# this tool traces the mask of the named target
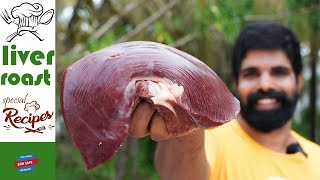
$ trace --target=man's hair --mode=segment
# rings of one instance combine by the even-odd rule
[[[289,59],[294,71],[296,76],[301,73],[302,69],[302,63],[300,51],[300,47],[299,42],[293,33],[288,29],[280,25],[272,23],[264,22],[257,23],[251,24],[244,28],[238,37],[233,48],[232,53],[232,74],[235,81],[238,82],[239,73],[241,64],[243,59],[248,51],[253,50],[283,50],[286,54]]]

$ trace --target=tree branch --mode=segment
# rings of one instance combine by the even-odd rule
[[[115,42],[115,44],[127,41],[131,38],[133,37],[146,28],[151,24],[161,17],[168,11],[173,8],[173,7],[179,3],[179,0],[171,0],[169,4],[163,7],[153,15],[145,20],[141,23],[136,26],[135,29],[134,29],[125,35],[123,36]]]
[[[101,26],[93,35],[93,38],[98,39],[100,38],[112,28],[121,18],[122,17],[128,15],[130,13],[142,4],[145,1],[141,1],[138,3],[131,3],[127,5],[124,9],[124,11],[119,14],[117,14],[108,19],[108,21]]]
[[[175,43],[170,44],[170,46],[177,48],[182,46],[188,43],[196,38],[197,34],[196,33],[192,33],[190,34],[189,34],[181,38],[174,42]]]
[[[67,27],[68,31],[67,30],[65,41],[64,39],[66,49],[70,49],[70,48],[72,41],[72,28],[73,30],[72,26],[76,23],[75,22],[78,18],[78,12],[82,5],[84,1],[85,0],[78,0],[75,6],[74,6],[72,15]]]
[[[284,19],[289,17],[293,15],[294,14],[307,14],[314,11],[320,10],[320,6],[314,6],[307,8],[303,8],[296,11],[295,13],[291,12],[287,12],[275,14],[269,14],[253,15],[249,15],[244,17],[244,20],[248,22],[265,21],[275,21]]]

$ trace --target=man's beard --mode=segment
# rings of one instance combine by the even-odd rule
[[[240,101],[241,107],[241,114],[244,119],[250,126],[258,131],[262,132],[267,133],[280,128],[284,126],[290,119],[293,115],[298,99],[298,94],[295,90],[294,96],[290,99],[286,93],[271,90],[266,92],[262,91],[258,91],[249,95],[247,99],[247,104],[244,104],[243,100]],[[255,109],[255,106],[259,99],[263,98],[273,98],[280,103],[280,107],[275,109],[263,111]]]

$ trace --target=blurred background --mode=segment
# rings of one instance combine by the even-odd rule
[[[294,118],[293,125],[294,129],[310,140],[320,143],[320,100],[317,96],[320,91],[319,85],[320,67],[319,61],[320,53],[320,0],[177,0],[56,0],[56,58],[57,80],[58,82],[65,68],[82,57],[92,52],[114,44],[126,41],[141,40],[154,41],[170,45],[191,54],[209,65],[224,81],[231,90],[230,50],[235,38],[243,27],[250,23],[260,21],[268,21],[280,23],[292,29],[301,41],[304,68],[303,72],[305,80],[303,92],[300,98]],[[147,137],[140,140],[129,138],[116,155],[108,162],[92,170],[87,171],[79,153],[71,141],[64,125],[59,102],[60,93],[57,85],[57,100],[56,104],[57,110],[57,131],[56,135],[57,147],[57,179],[75,179],[79,180],[104,179],[157,179],[153,165],[153,157],[156,144]]]

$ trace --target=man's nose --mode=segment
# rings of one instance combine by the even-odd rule
[[[259,87],[260,90],[265,91],[273,90],[274,88],[274,83],[271,76],[269,74],[265,73],[266,74],[262,74],[260,78]]]

